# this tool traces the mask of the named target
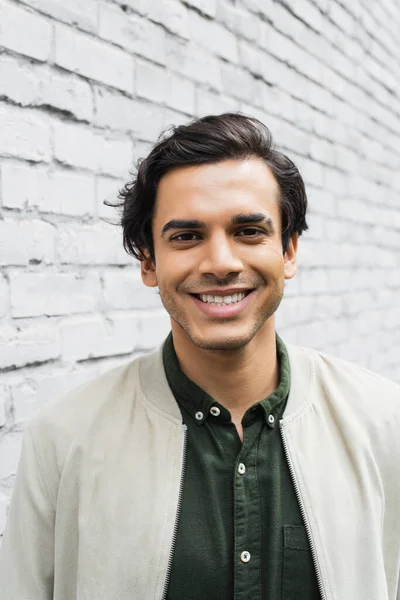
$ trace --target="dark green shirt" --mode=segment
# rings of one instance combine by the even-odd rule
[[[188,433],[186,471],[183,486],[182,506],[178,526],[167,599],[175,600],[321,600],[308,540],[284,452],[279,425],[286,403],[290,387],[290,368],[284,342],[277,336],[277,355],[280,368],[280,381],[277,389],[265,399],[249,408],[242,419],[243,439],[242,443],[228,411],[186,376],[180,369],[170,332],[163,349],[164,366],[170,387],[179,404]]]

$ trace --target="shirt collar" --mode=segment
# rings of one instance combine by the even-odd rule
[[[180,367],[173,343],[172,332],[170,332],[163,347],[163,360],[166,376],[170,387],[178,402],[186,408],[199,426],[209,417],[212,406],[219,409],[219,415],[211,417],[221,422],[230,422],[231,418],[229,411],[184,374]],[[258,407],[262,407],[262,413],[268,426],[273,428],[281,415],[290,389],[290,366],[287,351],[283,341],[276,333],[276,345],[280,376],[278,386],[275,391],[261,401],[255,404],[247,410],[243,418],[243,425],[249,424],[254,418],[254,414],[260,414]],[[214,407],[213,412],[217,412]]]

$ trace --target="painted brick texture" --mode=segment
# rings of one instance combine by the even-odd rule
[[[400,5],[394,0],[375,2],[328,0],[100,0],[0,0],[0,299],[0,537],[4,527],[18,461],[24,425],[40,407],[101,372],[154,348],[169,332],[169,319],[156,292],[142,285],[138,264],[124,253],[114,211],[103,204],[104,199],[114,199],[138,159],[146,153],[163,128],[206,114],[240,110],[261,119],[271,130],[279,146],[293,158],[305,178],[309,199],[309,229],[300,240],[298,276],[287,284],[285,298],[278,312],[278,329],[287,341],[333,353],[399,382],[400,334],[400,101]]]

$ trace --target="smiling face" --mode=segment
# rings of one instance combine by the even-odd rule
[[[186,347],[193,345],[208,350],[227,351],[242,348],[258,338],[275,334],[274,314],[282,299],[285,279],[293,277],[296,271],[297,234],[290,239],[287,251],[283,254],[281,238],[281,222],[278,202],[279,190],[272,172],[261,159],[253,158],[175,169],[164,175],[159,183],[152,226],[156,265],[148,258],[141,263],[142,281],[150,287],[158,286],[162,303],[169,314],[175,344],[180,342]],[[206,304],[192,294],[205,293],[224,297],[231,288],[253,291],[241,302],[229,305],[227,309]]]

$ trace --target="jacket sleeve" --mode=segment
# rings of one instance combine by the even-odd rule
[[[0,550],[0,595],[2,600],[51,600],[53,596],[54,541],[55,507],[54,500],[51,496],[46,481],[46,474],[39,462],[31,429],[28,425],[24,433],[20,460],[12,496],[11,504]]]

